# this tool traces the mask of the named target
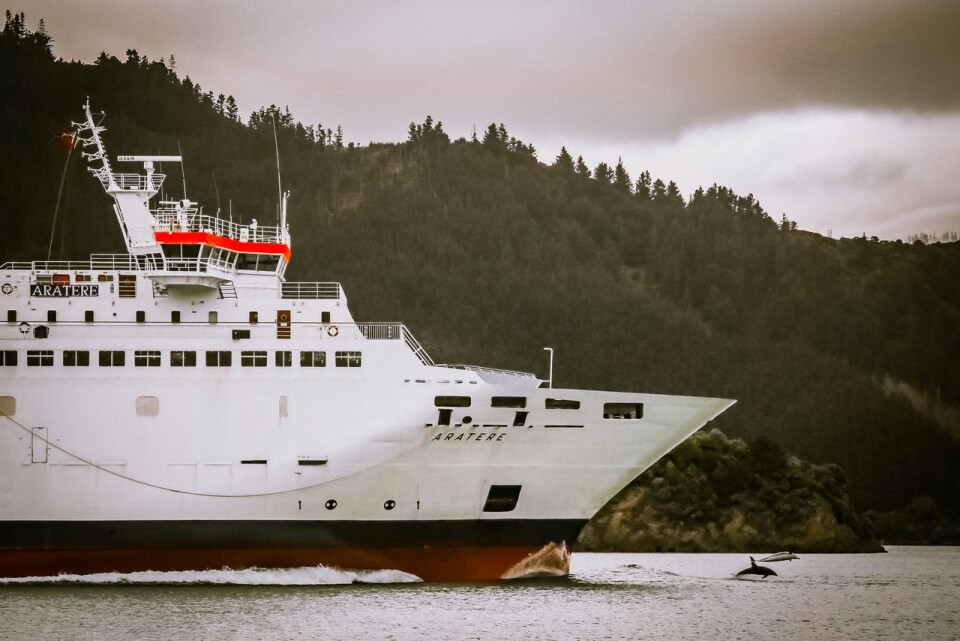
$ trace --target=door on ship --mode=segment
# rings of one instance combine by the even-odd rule
[[[31,453],[31,463],[47,463],[48,449],[48,441],[45,427],[35,427],[30,431],[32,432]]]

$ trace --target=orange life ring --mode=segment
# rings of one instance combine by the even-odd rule
[[[335,337],[338,335],[339,331],[337,326],[335,325],[330,325],[327,330],[328,335],[331,337]]]

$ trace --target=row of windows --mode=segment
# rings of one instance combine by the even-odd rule
[[[209,367],[231,367],[233,362],[233,352],[226,350],[210,350],[203,352],[205,365]],[[138,367],[161,367],[161,350],[136,350],[133,354],[133,364]],[[62,365],[70,367],[85,367],[90,365],[90,352],[85,350],[63,350],[62,355]],[[99,367],[126,366],[126,352],[122,350],[101,350],[97,353]],[[54,350],[27,350],[25,363],[29,366],[54,366]],[[268,351],[240,351],[240,366],[245,367],[266,367],[268,363]],[[197,367],[197,351],[170,351],[169,365],[173,367]],[[299,367],[325,367],[327,362],[325,351],[299,351]],[[360,367],[362,362],[361,351],[336,351],[334,360],[336,367]],[[292,367],[294,362],[294,353],[290,351],[275,351],[274,356],[275,367]],[[0,355],[0,366],[18,366],[18,352],[14,350],[1,350]]]
[[[14,323],[18,321],[17,310],[13,309],[8,309],[6,317],[7,322]],[[146,311],[137,309],[135,317],[137,323],[146,323]],[[249,323],[254,325],[259,323],[259,313],[256,311],[250,311],[248,315]],[[170,321],[173,323],[181,323],[181,312],[177,310],[173,310],[170,314]],[[95,316],[93,310],[84,310],[84,321],[88,323],[94,322]],[[57,310],[47,310],[47,322],[52,323],[57,322]],[[215,325],[218,321],[218,312],[214,310],[208,312],[208,322]],[[323,311],[321,314],[321,322],[325,324],[330,322],[330,311]],[[288,316],[289,321],[289,312],[287,312]]]
[[[615,419],[638,419],[643,417],[643,403],[629,402],[610,402],[604,404],[603,414],[604,418]],[[453,407],[470,407],[473,399],[469,396],[435,396],[435,406],[441,408],[441,424],[450,424],[442,422],[444,417],[449,418]],[[527,397],[493,396],[491,400],[491,407],[522,409],[527,407]],[[545,409],[580,410],[580,401],[569,399],[546,398],[544,402]],[[517,417],[525,419],[528,412],[517,412]]]

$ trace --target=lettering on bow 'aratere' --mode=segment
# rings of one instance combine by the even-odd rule
[[[454,442],[458,441],[463,442],[469,441],[478,442],[500,442],[504,440],[506,433],[472,433],[474,432],[466,433],[463,432],[459,433],[452,432],[443,432],[439,433],[431,440],[445,442],[449,441]]]

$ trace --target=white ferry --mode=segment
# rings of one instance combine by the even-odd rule
[[[119,156],[117,163],[143,163],[144,173],[117,173],[105,153],[100,126],[87,103],[84,122],[74,123],[91,171],[112,198],[128,252],[77,262],[19,262],[0,265],[0,576],[326,565],[357,569],[398,569],[431,581],[481,581],[521,575],[530,570],[530,555],[545,549],[560,555],[552,570],[567,571],[564,542],[574,542],[581,528],[618,490],[735,401],[721,399],[560,389],[532,374],[478,367],[435,364],[404,324],[354,321],[339,282],[286,282],[291,245],[283,202],[279,225],[242,225],[203,213],[194,202],[155,200],[164,178],[153,164],[180,162],[177,156]]]

